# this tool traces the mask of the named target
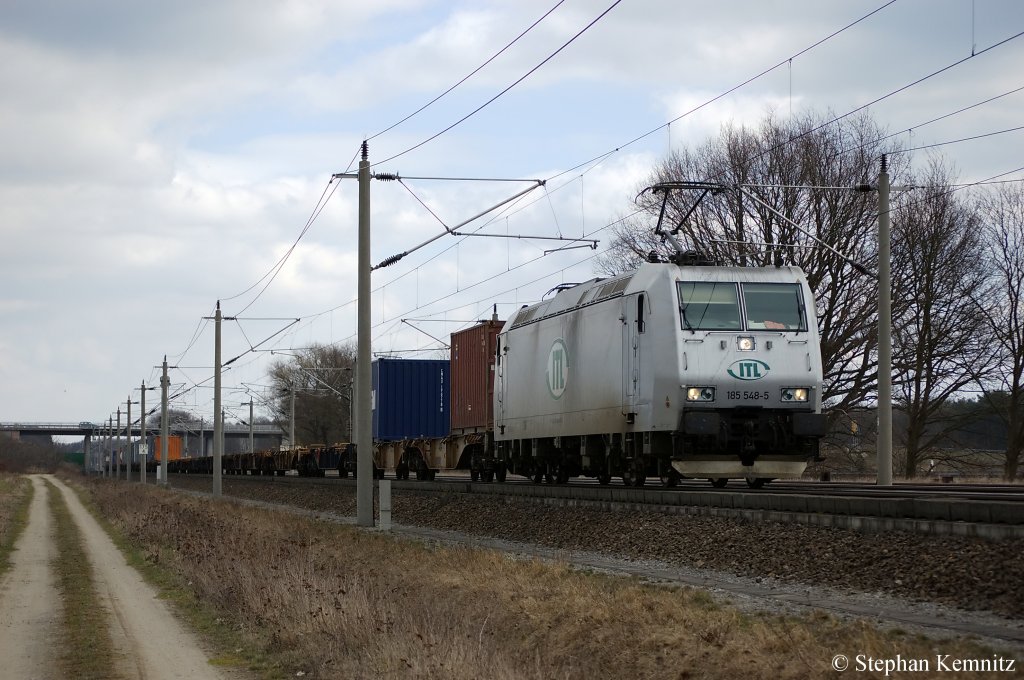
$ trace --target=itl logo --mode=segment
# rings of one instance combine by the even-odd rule
[[[740,380],[751,381],[758,380],[764,377],[771,370],[768,364],[759,360],[739,360],[731,364],[727,371],[729,375]]]
[[[553,342],[547,359],[546,376],[547,387],[552,397],[557,400],[562,396],[566,388],[569,375],[568,358],[568,351],[563,339],[559,338]]]

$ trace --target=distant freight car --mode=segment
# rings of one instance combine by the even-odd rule
[[[177,461],[182,458],[183,442],[181,435],[169,435],[167,440],[168,448],[168,461]],[[152,438],[153,443],[148,460],[157,463],[161,462],[162,447],[161,440],[161,436],[157,435]]]

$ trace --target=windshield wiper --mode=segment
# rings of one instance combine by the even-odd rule
[[[682,320],[687,330],[694,331],[694,328],[688,319],[686,312],[686,305],[680,305],[679,309],[680,311]]]

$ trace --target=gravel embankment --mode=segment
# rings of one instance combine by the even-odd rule
[[[972,610],[986,610],[1015,618],[1024,618],[1024,555],[1024,540],[993,541],[902,533],[876,534],[768,522],[758,523],[735,519],[670,515],[651,512],[611,512],[579,508],[558,508],[521,500],[465,495],[443,495],[403,492],[392,496],[394,522],[548,546],[555,549],[598,552],[634,560],[656,560],[692,568],[717,570],[748,577],[820,585],[860,592],[881,592],[913,600],[942,603]],[[226,477],[223,484],[224,494],[341,515],[355,515],[355,493],[351,486],[285,484],[267,480],[237,480]],[[208,492],[209,478],[173,478],[172,486]]]

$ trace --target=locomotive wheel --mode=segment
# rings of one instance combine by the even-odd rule
[[[600,485],[606,485],[610,484],[612,477],[609,473],[599,473],[597,476],[597,480]]]
[[[507,472],[504,467],[500,467],[496,472],[496,478],[499,483],[504,483],[506,480],[506,476]]]
[[[479,471],[475,469],[471,469],[470,478],[471,476],[471,482],[477,482],[479,479]]]
[[[709,480],[714,488],[724,488],[728,482],[728,478],[713,478]]]
[[[539,484],[543,481],[544,475],[543,471],[537,470],[532,475],[532,480],[535,484]]]
[[[544,476],[545,482],[549,484],[553,484],[555,480],[555,479],[554,475],[550,473],[546,473]]]
[[[568,470],[563,466],[558,466],[556,469],[555,478],[555,482],[560,485],[568,484],[570,476]]]
[[[771,480],[767,478],[752,478],[748,477],[746,480],[748,487],[752,489],[760,489],[764,487],[766,483],[767,483]]]
[[[481,480],[486,483],[490,483],[493,482],[494,475],[494,471],[488,470],[481,473]]]
[[[646,475],[642,472],[635,470],[628,470],[623,472],[623,481],[624,485],[632,487],[643,487],[646,482]]]
[[[666,473],[661,475],[660,478],[662,485],[668,488],[672,488],[677,486],[679,481],[679,475],[673,472]]]

